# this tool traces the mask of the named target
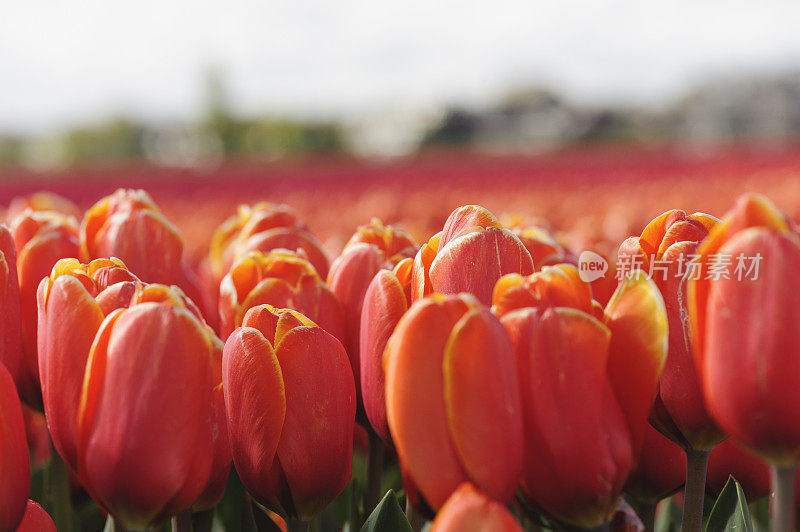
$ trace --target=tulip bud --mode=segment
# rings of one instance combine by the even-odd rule
[[[36,502],[32,500],[28,500],[23,519],[16,531],[17,532],[56,532],[56,528],[52,519],[42,507]]]
[[[9,372],[0,363],[0,480],[0,532],[13,532],[24,516],[30,488],[30,471],[28,449],[22,411],[16,388]]]
[[[523,529],[506,507],[481,493],[471,483],[465,482],[457,488],[438,512],[431,528],[431,532],[458,532],[466,530],[493,532],[522,532]]]
[[[416,300],[435,292],[447,294],[466,292],[473,294],[483,304],[490,304],[493,287],[498,279],[507,273],[531,274],[534,270],[533,262],[529,253],[518,238],[510,231],[502,227],[499,221],[487,210],[478,206],[471,205],[462,207],[453,211],[446,222],[442,232],[433,237],[421,247],[415,258],[412,282],[412,299]]]
[[[57,262],[49,276],[41,280],[38,292],[38,334],[39,372],[44,409],[55,448],[73,472],[78,471],[77,438],[78,410],[89,351],[104,318],[114,310],[129,306],[137,286],[142,283],[117,259],[99,259],[83,265],[76,259],[62,259]]]
[[[722,441],[726,437],[711,419],[704,407],[702,394],[695,370],[691,345],[691,330],[688,315],[686,290],[688,279],[694,275],[689,264],[690,258],[696,255],[698,245],[718,221],[715,217],[700,213],[689,215],[677,209],[663,213],[646,226],[640,237],[630,237],[620,245],[619,256],[620,263],[637,261],[645,272],[652,271],[653,279],[662,294],[667,312],[670,330],[669,350],[665,367],[660,379],[658,396],[652,414],[652,421],[658,429],[686,450],[709,450]]]
[[[324,278],[328,274],[329,260],[320,242],[298,218],[296,214],[289,206],[260,202],[253,206],[240,205],[235,214],[222,223],[214,234],[210,246],[209,256],[212,271],[218,283],[233,265],[252,251],[260,251],[266,254],[275,249],[285,249],[291,251],[302,250],[319,275]]]
[[[206,490],[214,472],[216,444],[213,408],[214,368],[215,352],[221,349],[221,343],[203,322],[198,311],[177,288],[160,285],[139,286],[130,307],[115,310],[106,317],[96,335],[89,354],[78,413],[78,462],[80,479],[92,497],[124,526],[135,529],[160,526],[165,520],[191,506]]]
[[[698,249],[701,278],[689,282],[689,308],[694,343],[695,363],[709,413],[725,432],[759,456],[775,466],[795,465],[800,457],[800,420],[796,406],[800,400],[800,388],[796,385],[800,372],[800,352],[796,341],[797,317],[800,312],[800,301],[795,294],[793,272],[800,271],[800,238],[790,220],[765,198],[751,195],[742,197]],[[756,264],[758,269],[742,276],[735,269],[740,258],[748,270]],[[721,263],[727,256],[731,267],[727,271]]]
[[[374,431],[386,442],[390,442],[391,438],[386,416],[385,385],[385,375],[383,365],[383,357],[386,346],[397,324],[407,310],[410,304],[411,271],[413,264],[412,259],[404,259],[398,263],[394,270],[380,270],[372,280],[365,293],[361,318],[360,341],[360,374],[363,403],[366,415]]]
[[[518,484],[523,448],[520,401],[512,349],[507,335],[499,321],[471,295],[463,294],[456,296],[435,295],[415,303],[400,320],[389,341],[384,356],[386,379],[386,412],[390,429],[397,451],[406,490],[417,508],[440,508],[461,483],[469,481],[490,497],[503,502],[510,501]]]
[[[577,259],[552,231],[545,220],[536,220],[531,222],[520,215],[511,215],[503,218],[502,224],[518,237],[530,254],[534,264],[534,268],[538,270],[547,265],[554,265],[562,263],[577,264]]]
[[[74,257],[78,255],[79,248],[77,219],[54,212],[42,212],[26,211],[12,222],[11,229],[17,252],[17,273],[19,284],[22,338],[24,355],[24,362],[18,383],[20,394],[24,401],[36,409],[42,409],[38,367],[37,344],[37,305],[36,296],[37,288],[41,280],[48,275],[58,260],[64,257]]]
[[[515,286],[527,284],[535,289],[530,297],[538,304],[510,311],[501,318],[511,337],[517,357],[525,435],[525,462],[521,488],[528,499],[558,520],[572,526],[591,528],[608,521],[617,507],[620,492],[641,450],[646,433],[648,416],[666,354],[668,329],[663,301],[654,284],[645,274],[639,273],[622,282],[600,318],[586,301],[587,286],[582,286],[574,266],[563,265],[552,269],[546,268],[527,283],[516,281]],[[510,281],[502,278],[495,292],[497,309],[510,291],[502,288]],[[579,306],[560,306],[570,301],[578,302]]]
[[[343,344],[349,356],[355,379],[358,398],[361,405],[360,364],[359,350],[362,312],[366,291],[374,276],[382,269],[391,270],[400,260],[413,258],[417,248],[410,236],[390,226],[383,226],[379,220],[373,220],[370,225],[359,227],[344,249],[341,256],[335,260],[329,273],[327,283],[342,305],[345,318],[345,335]]]
[[[59,213],[69,217],[79,218],[82,215],[80,209],[71,201],[63,197],[53,193],[45,191],[40,191],[27,196],[13,198],[6,213],[6,221],[10,224],[19,216],[29,210],[34,212],[49,211]]]
[[[650,504],[656,504],[661,500],[677,492],[684,485],[686,476],[686,455],[682,448],[648,424],[643,445],[636,466],[630,474],[624,488],[625,492],[637,501]]]
[[[231,447],[235,466],[245,488],[262,504],[288,518],[310,520],[343,491],[352,475],[353,430],[356,408],[355,387],[346,352],[338,340],[298,312],[259,304],[248,311],[241,327],[236,329],[227,340],[223,356],[223,386],[229,426]]]
[[[4,225],[0,225],[0,364],[4,365],[12,377],[17,387],[20,385],[26,362],[23,353],[21,341],[21,325],[19,291],[17,276],[16,255],[14,244],[11,234]]]
[[[268,304],[278,308],[289,308],[302,313],[338,339],[344,339],[344,314],[340,303],[309,262],[296,254],[283,251],[274,251],[266,254],[254,250],[236,263],[220,284],[220,296],[219,311],[222,337],[226,338],[236,328],[242,325],[245,314],[252,307],[263,304]]]

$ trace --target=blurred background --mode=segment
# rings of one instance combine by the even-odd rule
[[[439,230],[449,210],[463,203],[482,203],[497,213],[518,211],[578,235],[578,241],[619,241],[667,208],[702,210],[720,216],[743,190],[765,192],[797,219],[800,210],[800,3],[790,0],[633,2],[499,0],[490,4],[459,1],[385,3],[355,0],[278,2],[159,0],[128,4],[90,0],[74,3],[31,0],[4,6],[0,24],[0,204],[42,188],[65,195],[84,208],[119,186],[145,188],[186,234],[189,253],[202,254],[213,228],[240,203],[264,199],[292,204],[336,253],[355,226],[375,216],[404,226],[420,238]]]

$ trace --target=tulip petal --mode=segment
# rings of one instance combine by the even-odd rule
[[[438,513],[431,528],[431,532],[523,532],[522,528],[505,506],[492,500],[476,490],[474,486],[468,483],[464,483],[455,491]]]
[[[28,448],[22,410],[15,386],[11,376],[2,364],[0,364],[0,480],[0,531],[7,532],[14,531],[22,519],[25,512],[30,486],[30,470]]]
[[[442,231],[439,249],[441,249],[451,241],[465,232],[473,228],[501,228],[502,225],[496,217],[489,211],[483,207],[476,205],[466,205],[456,209],[451,213],[446,221]]]

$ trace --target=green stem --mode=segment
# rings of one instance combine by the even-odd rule
[[[290,519],[286,521],[287,528],[287,532],[307,532],[309,529],[309,522]]]
[[[249,493],[245,492],[242,501],[242,515],[241,528],[242,532],[257,532],[257,528],[254,515],[252,501]]]
[[[707,467],[710,451],[690,450],[686,450],[687,460],[686,482],[684,492],[683,515],[681,532],[701,532],[703,517],[703,508]]]
[[[425,523],[425,519],[414,510],[413,506],[407,496],[406,499],[405,509],[406,517],[411,527],[414,532],[420,532]]]
[[[171,524],[172,532],[192,532],[192,527],[191,510],[186,510],[171,518]]]
[[[771,479],[773,498],[772,503],[772,520],[770,528],[771,532],[786,532],[795,530],[795,498],[797,466],[785,467],[771,466]]]
[[[369,446],[369,451],[367,463],[367,476],[363,502],[363,509],[365,517],[370,515],[379,502],[381,494],[381,484],[384,460],[384,444],[380,437],[372,430],[368,428]]]
[[[68,467],[53,446],[51,454],[51,459],[48,492],[49,490],[50,509],[50,514],[59,532],[72,532],[73,528],[72,515],[72,510],[70,498],[70,484]]]

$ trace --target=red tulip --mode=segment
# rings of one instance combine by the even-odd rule
[[[242,325],[231,334],[226,343],[223,358],[223,380],[233,460],[243,484],[256,500],[286,517],[309,521],[343,491],[352,475],[353,430],[356,408],[355,387],[346,352],[338,340],[298,312],[261,305],[248,310]]]
[[[226,338],[234,329],[242,325],[245,314],[252,307],[263,304],[269,304],[278,308],[289,308],[305,314],[315,323],[339,339],[344,339],[344,313],[340,303],[309,262],[296,254],[284,251],[274,251],[266,254],[254,250],[236,263],[221,283],[219,310],[222,337]]]
[[[78,469],[81,481],[95,500],[127,528],[154,527],[192,505],[204,492],[214,475],[215,432],[221,429],[215,425],[213,388],[221,385],[214,380],[214,361],[222,344],[201,319],[197,310],[177,289],[159,285],[139,286],[130,307],[115,310],[106,317],[96,335],[89,354],[78,413]]]
[[[50,459],[52,454],[51,447],[51,441],[46,419],[43,414],[23,404],[23,416],[27,438],[28,447],[30,452],[31,464],[33,468],[38,468],[44,466]]]
[[[386,379],[386,410],[388,422],[397,451],[407,493],[417,507],[439,509],[460,484],[470,481],[489,497],[505,503],[511,499],[518,485],[523,449],[520,402],[512,348],[506,333],[498,320],[472,296],[463,294],[456,296],[435,295],[415,303],[401,319],[389,341],[384,356]]]
[[[689,283],[689,307],[693,336],[696,367],[709,413],[724,431],[762,458],[776,466],[794,466],[800,459],[800,412],[795,406],[800,403],[800,351],[796,338],[800,300],[796,296],[794,272],[800,271],[800,238],[788,218],[764,197],[744,196],[737,201],[733,209],[712,231],[698,250],[703,276]],[[746,268],[758,264],[757,274],[737,276],[739,257],[743,257]],[[720,271],[727,271],[726,279],[719,275]],[[729,268],[724,263],[727,256]]]
[[[275,249],[285,249],[291,251],[302,250],[305,255],[321,277],[328,276],[329,260],[320,242],[298,218],[296,214],[289,206],[261,202],[251,206],[241,205],[235,214],[220,225],[212,238],[209,254],[212,271],[218,283],[233,265],[252,251],[260,251],[266,254]]]
[[[384,441],[389,442],[391,438],[386,415],[385,386],[385,375],[383,365],[383,357],[386,346],[397,324],[407,310],[410,304],[411,271],[414,263],[411,259],[404,259],[397,264],[393,270],[380,270],[372,280],[365,293],[361,318],[360,343],[360,383],[365,412],[372,428]]]
[[[364,305],[365,293],[374,276],[383,269],[390,270],[401,260],[413,257],[417,250],[414,242],[406,233],[389,226],[385,226],[374,219],[369,225],[359,227],[344,249],[341,256],[334,261],[328,276],[327,283],[342,305],[345,318],[345,334],[343,344],[349,356],[355,379],[358,399],[361,405],[360,355],[359,351],[362,309]]]
[[[571,265],[547,267],[522,284],[536,287],[532,297],[539,300],[535,305],[507,312],[502,319],[511,337],[516,352],[525,430],[525,464],[521,486],[526,497],[558,520],[573,526],[591,528],[609,520],[618,504],[619,494],[640,453],[647,430],[649,413],[666,355],[668,328],[663,301],[653,282],[642,273],[625,280],[620,286],[600,319],[590,299],[590,288],[577,278],[577,270]],[[501,308],[518,284],[503,278],[495,291],[495,308]],[[576,306],[561,306],[569,301],[579,302]],[[553,279],[549,282],[539,283],[538,277]]]
[[[412,285],[412,298],[416,300],[432,293],[452,294],[466,292],[473,294],[481,302],[487,305],[491,303],[492,291],[497,280],[505,274],[514,273],[528,275],[534,272],[533,260],[521,241],[510,231],[502,227],[499,221],[487,210],[479,206],[469,205],[457,209],[451,213],[441,233],[437,234],[421,247],[415,258]]]
[[[438,512],[431,528],[431,532],[522,532],[523,529],[506,507],[481,493],[470,483],[466,482],[457,488]]]
[[[637,501],[654,504],[678,491],[684,485],[686,476],[686,455],[682,448],[648,424],[643,445],[636,466],[630,474],[623,490]]]
[[[28,500],[23,519],[16,531],[17,532],[56,532],[56,528],[52,519],[42,507],[36,502],[32,500]]]
[[[704,407],[702,392],[696,375],[691,344],[691,333],[688,315],[686,290],[688,279],[692,276],[691,267],[686,266],[696,253],[699,244],[718,221],[715,217],[700,213],[689,215],[679,210],[672,210],[665,213],[650,222],[639,237],[630,237],[619,248],[619,263],[631,267],[634,261],[646,272],[652,272],[653,279],[663,296],[669,321],[670,335],[667,361],[659,383],[659,392],[652,414],[652,421],[659,430],[687,450],[708,451],[725,439],[725,435],[712,420]]]
[[[38,292],[39,322],[39,371],[44,408],[54,446],[64,460],[74,472],[78,471],[78,451],[77,430],[78,410],[89,351],[104,318],[113,311],[129,305],[140,282],[118,259],[99,259],[83,265],[76,259],[62,259],[54,266],[51,275],[41,280]]]
[[[21,341],[21,326],[19,292],[16,267],[16,253],[12,237],[5,225],[0,225],[0,364],[4,364],[18,388],[21,384],[22,376],[26,370]]]
[[[767,496],[770,492],[770,471],[766,463],[739,446],[732,439],[727,439],[712,450],[709,459],[707,471],[707,490],[716,498],[721,492],[731,475],[738,481],[744,492],[747,501],[752,502]]]
[[[30,489],[30,471],[28,449],[22,411],[16,388],[9,372],[0,363],[0,480],[0,532],[13,532],[23,518]]]
[[[35,408],[42,409],[38,367],[37,344],[37,308],[36,293],[40,281],[49,275],[56,262],[63,257],[76,257],[79,252],[79,246],[77,220],[55,212],[42,212],[26,211],[13,221],[11,228],[17,252],[17,272],[20,296],[22,337],[25,362],[18,381],[20,394],[23,400]]]

